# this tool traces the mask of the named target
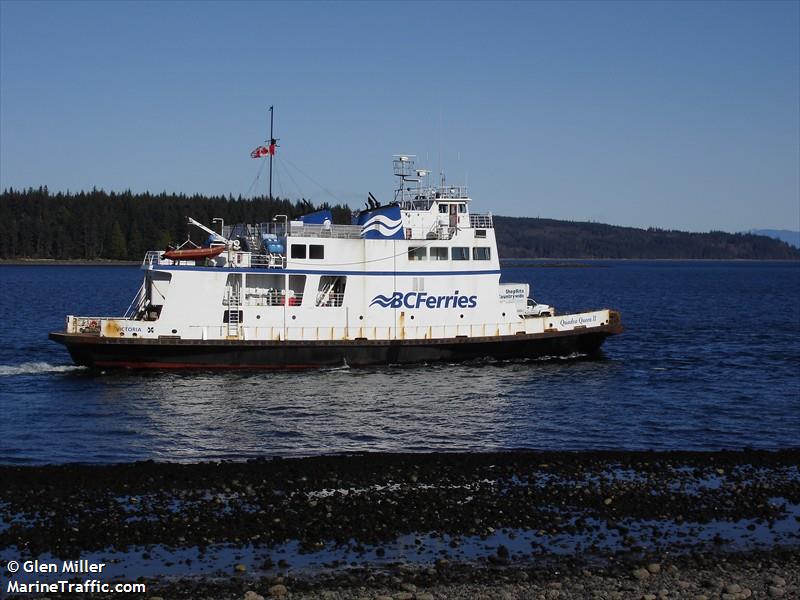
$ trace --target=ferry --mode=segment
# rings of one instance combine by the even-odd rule
[[[415,167],[415,156],[397,154],[392,161],[399,184],[392,201],[383,205],[372,195],[349,224],[334,223],[330,211],[319,211],[294,219],[282,214],[265,223],[209,226],[189,218],[188,223],[208,236],[203,246],[146,252],[142,265],[144,281],[124,316],[67,316],[65,331],[51,333],[49,338],[66,346],[75,364],[96,368],[165,369],[284,369],[557,357],[596,354],[606,338],[623,331],[619,312],[608,308],[561,315],[554,307],[533,301],[528,283],[500,283],[501,273],[492,214],[473,214],[466,186],[429,185],[430,172]]]

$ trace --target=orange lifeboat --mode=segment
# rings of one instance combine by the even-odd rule
[[[219,255],[225,250],[225,246],[221,245],[216,247],[204,248],[206,247],[183,249],[179,249],[169,248],[162,254],[162,258],[178,261],[183,260],[201,260],[209,258],[213,258]]]

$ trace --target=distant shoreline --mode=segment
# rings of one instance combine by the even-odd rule
[[[723,263],[727,262],[746,263],[800,263],[800,260],[790,259],[697,259],[675,258],[514,258],[505,258],[500,260],[501,267],[527,268],[595,268],[600,265],[585,263],[598,261],[611,262],[635,261],[644,262],[692,262]],[[120,267],[139,266],[141,261],[124,261],[105,259],[90,260],[76,259],[72,260],[54,259],[0,259],[0,266],[78,266],[99,267],[103,266]]]
[[[73,260],[55,259],[0,259],[0,266],[122,266],[137,266],[141,264],[141,261],[122,261],[105,259],[89,260],[77,259]]]

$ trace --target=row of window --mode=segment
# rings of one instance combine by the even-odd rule
[[[491,259],[491,247],[453,247],[449,249],[445,247],[410,247],[408,251],[408,260],[413,261],[445,261],[449,259],[456,261],[463,261],[472,259],[487,261]],[[325,256],[325,246],[316,244],[292,244],[290,248],[290,258],[295,259],[302,259],[323,260]]]
[[[311,244],[307,246],[304,244],[292,244],[290,248],[290,257],[294,259],[305,259],[307,258],[315,260],[324,260],[324,253],[325,245]]]
[[[461,261],[470,260],[470,254],[473,260],[491,260],[491,251],[490,247],[473,247],[470,252],[470,247],[452,247],[448,253],[448,247],[410,247],[408,251],[408,260],[413,261],[423,261],[427,260],[438,261],[444,261],[450,259],[454,261]]]
[[[450,214],[455,214],[456,211],[461,214],[467,214],[467,207],[465,203],[451,204],[444,203],[439,205],[439,212],[446,215],[449,211]]]

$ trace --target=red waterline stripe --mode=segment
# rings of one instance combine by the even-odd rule
[[[343,365],[308,364],[292,365],[242,365],[220,364],[178,363],[144,362],[110,361],[99,361],[94,363],[94,367],[113,367],[137,369],[229,369],[264,369],[268,370],[291,369],[329,368]]]

